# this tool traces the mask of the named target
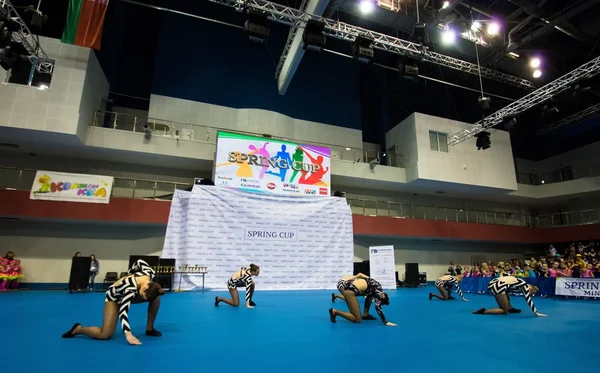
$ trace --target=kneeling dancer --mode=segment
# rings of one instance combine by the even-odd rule
[[[76,322],[71,329],[62,335],[63,338],[72,338],[79,334],[82,334],[95,339],[104,340],[112,338],[115,332],[118,319],[120,319],[123,332],[128,342],[133,345],[141,345],[140,341],[132,334],[128,318],[128,313],[131,303],[149,302],[146,335],[158,337],[162,335],[153,326],[160,304],[159,296],[164,293],[160,285],[156,282],[152,282],[156,272],[142,260],[137,260],[126,276],[118,280],[105,292],[104,317],[102,327],[85,327]]]
[[[513,308],[510,301],[509,294],[512,291],[521,291],[523,294],[529,307],[536,316],[542,317],[547,315],[538,312],[531,298],[532,294],[538,291],[537,287],[529,285],[522,279],[512,276],[503,276],[492,280],[488,285],[488,289],[494,296],[499,307],[486,310],[484,307],[472,313],[477,314],[497,314],[520,313],[521,310]]]
[[[429,293],[429,301],[434,297],[443,300],[454,300],[455,298],[451,296],[451,293],[453,286],[456,287],[457,292],[464,301],[468,301],[464,296],[460,288],[459,283],[462,279],[462,275],[455,276],[449,275],[445,275],[436,280],[435,284],[441,295]]]
[[[245,285],[246,289],[246,308],[253,308],[257,305],[251,300],[255,289],[255,285],[251,278],[254,276],[258,276],[260,273],[260,267],[254,264],[250,264],[250,268],[243,267],[232,275],[227,284],[232,299],[228,299],[220,297],[215,297],[215,306],[219,306],[219,302],[223,302],[234,307],[238,307],[240,303],[239,300],[239,294],[237,288],[239,286]]]
[[[360,311],[360,307],[357,296],[365,296],[364,314],[368,317],[368,312],[373,299],[375,299],[375,309],[383,323],[387,326],[396,326],[396,324],[387,321],[381,307],[383,305],[389,305],[389,297],[383,290],[381,284],[375,280],[361,273],[355,276],[345,276],[338,281],[337,288],[343,296],[337,296],[332,293],[332,301],[335,301],[335,298],[343,299],[346,303],[350,312],[341,311],[331,308],[329,310],[330,318],[331,322],[336,323],[336,316],[340,316],[348,320],[359,324],[363,318]]]

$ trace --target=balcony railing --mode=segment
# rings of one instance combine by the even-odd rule
[[[600,223],[600,213],[599,209],[549,214],[534,216],[527,214],[464,209],[456,208],[410,204],[388,201],[382,201],[358,199],[347,199],[353,213],[368,216],[385,216],[395,218],[419,219],[484,224],[506,225],[528,227],[554,227]],[[175,190],[183,190],[190,189],[193,184],[176,182],[125,178],[115,177],[112,193],[113,197],[163,200],[170,200]],[[17,168],[0,167],[0,189],[21,190],[31,190],[35,176],[37,170]]]
[[[263,137],[263,134],[239,130],[205,126],[201,125],[133,115],[121,113],[101,111],[96,111],[93,122],[93,126],[108,128],[131,132],[144,133],[144,126],[148,125],[154,136],[160,136],[207,143],[216,144],[218,131],[227,131],[254,136]],[[381,164],[396,167],[403,167],[402,155],[368,150],[332,144],[323,143],[272,136],[272,138],[302,144],[321,146],[331,149],[331,158],[333,159],[367,163],[375,159],[379,159]]]
[[[579,179],[584,178],[600,176],[600,165],[581,165],[577,166],[569,166],[553,172],[539,173],[541,174],[525,173],[517,172],[517,182],[521,184],[536,185],[540,185],[556,183]]]

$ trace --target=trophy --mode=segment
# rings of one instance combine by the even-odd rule
[[[188,266],[186,263],[185,268],[185,272],[188,272]]]
[[[198,272],[198,266],[196,263],[195,268],[195,272]]]
[[[183,267],[181,266],[179,266],[179,272],[182,272],[183,271]]]

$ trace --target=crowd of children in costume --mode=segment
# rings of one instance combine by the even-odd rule
[[[20,279],[23,277],[23,267],[21,264],[20,260],[16,259],[14,254],[11,250],[5,254],[7,255],[0,257],[0,292],[18,288]]]

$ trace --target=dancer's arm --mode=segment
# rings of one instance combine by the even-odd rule
[[[548,316],[546,315],[538,312],[533,302],[531,295],[532,295],[529,286],[525,284],[525,285],[521,287],[522,292],[526,301],[528,305],[532,311],[536,316]]]
[[[253,282],[251,278],[249,276],[248,278],[244,280],[246,291],[245,297],[246,299],[246,306],[249,308],[254,308],[250,305],[251,287],[253,284]]]
[[[381,305],[381,301],[380,297],[382,296],[381,292],[374,297],[375,299],[375,309],[381,320],[386,326],[395,326],[397,325],[387,321],[383,312]]]
[[[128,317],[128,313],[131,303],[131,301],[135,298],[137,290],[136,288],[126,289],[122,298],[119,303],[119,317],[121,321],[122,330],[125,335],[128,342],[133,345],[138,345],[142,343],[131,333],[131,329],[129,323]]]
[[[453,282],[453,284],[456,288],[456,290],[459,295],[462,299],[464,301],[468,301],[464,296],[460,288],[459,283],[456,279]]]

